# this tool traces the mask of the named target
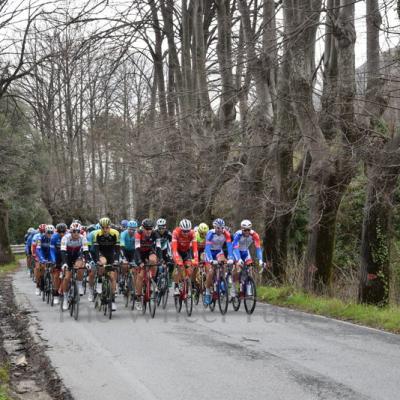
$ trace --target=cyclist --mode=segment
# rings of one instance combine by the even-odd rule
[[[94,232],[92,244],[94,247],[95,257],[95,261],[99,262],[100,255],[105,257],[108,265],[114,265],[118,264],[120,256],[120,241],[119,232],[115,229],[111,228],[111,220],[107,217],[99,219],[100,229]],[[117,274],[116,271],[110,271],[110,278],[113,298],[113,300],[115,295]],[[114,299],[112,303],[112,310],[116,312],[116,305]],[[101,275],[103,271],[99,270],[99,275]]]
[[[96,257],[96,254],[95,249],[93,245],[93,238],[96,231],[100,229],[100,224],[97,223],[96,225],[90,225],[87,230],[87,235],[86,235],[89,252],[93,261]],[[91,267],[88,273],[89,292],[88,296],[88,300],[89,302],[93,302],[94,298],[94,281],[95,277],[96,265],[92,261],[91,266]],[[99,292],[101,292],[101,285],[99,285]]]
[[[158,232],[154,230],[154,222],[150,219],[145,218],[142,222],[142,226],[137,231],[135,235],[135,261],[139,269],[136,276],[136,295],[139,301],[135,302],[136,305],[136,309],[140,311],[142,309],[140,299],[142,292],[144,276],[144,264],[147,263],[152,266],[150,271],[153,278],[155,278],[157,271],[157,263],[162,261],[161,239]]]
[[[197,245],[199,256],[199,260],[204,261],[204,256],[203,256],[205,248],[206,242],[206,236],[209,230],[209,226],[205,223],[200,223],[195,229]]]
[[[26,259],[27,263],[28,273],[30,273],[30,269],[32,262],[32,251],[31,247],[32,243],[32,240],[34,236],[37,232],[34,228],[29,228],[27,232],[26,238],[25,241],[25,249]]]
[[[44,264],[51,261],[50,246],[51,238],[54,233],[55,229],[53,225],[49,224],[50,225],[46,225],[45,233],[41,234],[37,241],[36,248],[36,254],[39,262],[37,267],[35,267],[36,289],[36,293],[39,297],[41,294],[41,284],[42,278],[44,274],[45,266]]]
[[[119,281],[120,283],[123,282],[128,272],[128,263],[134,262],[135,248],[135,234],[137,227],[138,229],[138,224],[136,220],[130,220],[127,224],[126,228],[121,234],[120,241],[120,245],[123,257],[121,272],[121,277]]]
[[[46,224],[40,224],[36,233],[36,234],[33,235],[31,243],[31,254],[35,261],[35,269],[37,265],[38,267],[39,261],[39,260],[36,254],[37,241],[38,241],[41,235],[45,233],[46,228]]]
[[[86,237],[81,234],[82,227],[78,222],[72,222],[68,233],[62,237],[61,244],[62,269],[64,274],[64,278],[62,284],[62,292],[64,295],[68,291],[72,275],[72,270],[77,259],[84,257],[86,264],[90,259]],[[79,270],[77,275],[78,281],[78,286],[79,294],[83,296],[82,278],[83,280],[83,271]],[[63,309],[68,310],[68,301],[63,301]]]
[[[126,219],[124,219],[120,222],[121,232],[125,231],[128,227],[128,222],[130,222]]]
[[[55,268],[53,268],[52,273],[52,280],[54,291],[54,304],[57,305],[59,301],[58,293],[61,281],[60,280],[60,275],[62,264],[61,247],[61,243],[62,239],[67,232],[67,225],[64,223],[60,223],[56,225],[56,232],[52,235],[50,243],[50,254],[52,263],[55,264]]]
[[[156,230],[160,236],[161,242],[162,258],[165,264],[169,270],[173,269],[173,265],[171,257],[171,246],[172,236],[171,232],[167,229],[166,224],[167,226],[166,220],[162,218],[159,218],[156,223]],[[171,273],[173,271],[168,271]]]
[[[198,256],[197,243],[194,230],[193,231],[191,221],[187,219],[182,219],[179,224],[179,227],[175,228],[172,234],[172,250],[173,260],[176,266],[174,273],[174,279],[175,285],[174,294],[179,296],[179,284],[185,276],[184,272],[187,271],[187,275],[191,278],[193,271],[191,266],[198,267]]]
[[[226,260],[223,249],[225,242],[227,246],[228,265],[233,265],[233,257],[231,236],[227,230],[225,230],[225,223],[223,219],[218,218],[212,222],[214,229],[209,230],[206,236],[206,247],[205,245],[206,262],[205,266],[207,275],[206,282],[206,287],[205,304],[211,304],[211,290],[214,273],[214,270],[210,264],[216,265],[218,262]]]
[[[243,220],[241,223],[241,229],[236,232],[234,236],[233,243],[233,252],[236,262],[236,266],[233,271],[232,275],[234,283],[238,282],[241,269],[244,263],[249,264],[253,262],[249,250],[248,250],[252,243],[254,243],[256,252],[256,256],[258,260],[260,268],[266,267],[263,261],[262,249],[260,243],[260,238],[257,232],[252,229],[252,225],[251,221],[247,220]],[[232,285],[231,293],[231,297],[236,297],[236,285]]]

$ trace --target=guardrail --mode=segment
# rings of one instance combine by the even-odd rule
[[[12,245],[10,246],[13,254],[17,255],[26,253],[25,252],[25,245],[23,244],[20,244],[16,245]]]

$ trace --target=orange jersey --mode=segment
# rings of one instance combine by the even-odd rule
[[[187,233],[183,233],[181,228],[177,227],[172,234],[172,241],[171,243],[172,247],[172,251],[174,259],[180,258],[179,252],[187,252],[192,248],[194,260],[198,261],[198,253],[196,237],[195,233],[192,229]]]

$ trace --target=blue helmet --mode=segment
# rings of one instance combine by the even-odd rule
[[[121,221],[120,225],[124,228],[126,228],[128,225],[128,220],[125,219]]]
[[[127,222],[127,226],[128,230],[130,228],[137,228],[138,226],[138,224],[136,220],[131,220]]]
[[[219,218],[218,218],[214,220],[213,223],[214,228],[219,227],[219,228],[223,228],[225,227],[225,223],[223,219]]]
[[[96,231],[97,230],[101,229],[101,227],[99,223],[98,222],[95,226]]]

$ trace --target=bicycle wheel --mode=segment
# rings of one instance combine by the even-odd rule
[[[157,306],[160,306],[162,300],[163,294],[164,278],[162,274],[161,274],[158,279],[157,284],[158,291],[157,294]]]
[[[86,295],[87,285],[87,274],[86,269],[84,275],[82,282],[82,284],[84,295]]]
[[[59,301],[60,307],[60,312],[62,313],[64,312],[63,308],[63,304],[65,300],[65,296],[64,295],[60,295]]]
[[[165,309],[167,305],[169,293],[169,289],[168,278],[166,280],[166,284],[165,289],[163,293],[162,300],[162,307],[165,311]]]
[[[157,299],[158,295],[157,291],[157,287],[156,283],[152,280],[150,284],[150,288],[149,307],[149,312],[152,318],[154,318],[157,305]]]
[[[50,280],[49,295],[49,301],[52,308],[54,305],[54,290],[51,278]]]
[[[109,294],[108,296],[109,290],[109,283],[108,279],[104,279],[102,287],[102,296],[101,294],[102,300],[102,305],[104,306],[104,310],[103,311],[105,317],[107,315],[108,307],[108,302]]]
[[[245,282],[244,289],[244,305],[245,309],[248,314],[252,314],[255,308],[256,304],[256,286],[254,281],[252,277],[248,276]]]
[[[108,316],[111,321],[112,318],[112,304],[113,300],[112,297],[111,284],[110,286],[108,302]]]
[[[226,314],[228,307],[229,300],[228,289],[227,283],[225,278],[223,277],[219,279],[218,290],[218,303],[220,311],[222,315]]]
[[[192,283],[190,278],[188,278],[186,282],[186,286],[185,305],[186,311],[188,316],[190,317],[192,313],[193,305],[193,298]]]
[[[44,302],[46,299],[46,285],[45,276],[43,276],[41,280],[41,284],[40,287],[41,285],[42,297],[42,301]]]
[[[52,288],[51,287],[51,280],[49,274],[47,274],[46,279],[45,288],[46,296],[46,300],[47,304],[50,304],[50,296]]]
[[[236,296],[233,296],[232,299],[232,306],[234,310],[235,311],[237,312],[240,308],[241,303],[240,292],[240,285],[236,284],[232,282],[232,286],[231,287],[229,287],[228,293],[230,294],[231,292],[231,288],[234,284],[235,285],[236,291]]]
[[[125,303],[125,307],[127,308],[129,304],[131,298],[132,288],[133,287],[132,282],[132,276],[129,274],[127,279],[125,288],[124,289]]]
[[[142,296],[141,296],[142,314],[144,315],[146,311],[147,302],[146,297],[146,285],[147,287],[146,281],[143,281]]]
[[[72,283],[71,286],[68,296],[69,308],[71,318],[72,317],[74,313],[74,305],[75,307],[74,301],[75,297],[74,288],[74,283]]]
[[[74,297],[73,302],[74,305],[73,316],[75,320],[78,320],[79,312],[80,296],[79,291],[77,286],[77,282],[75,281]]]
[[[182,306],[182,293],[180,288],[179,293],[179,295],[175,295],[174,293],[174,302],[177,313],[180,313]]]

